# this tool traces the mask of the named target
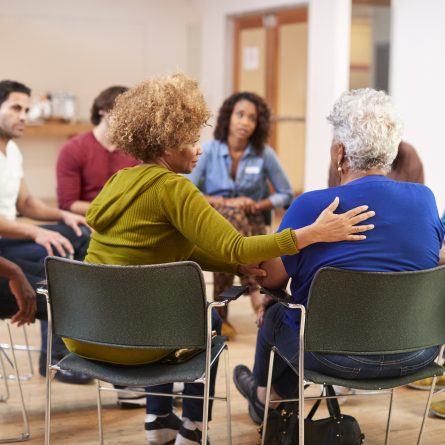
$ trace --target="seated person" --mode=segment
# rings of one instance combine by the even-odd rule
[[[39,300],[38,305],[36,297],[32,284],[35,286],[43,278],[39,275],[31,276],[27,276],[21,268],[17,264],[0,257],[0,318],[10,318],[12,323],[16,323],[20,326],[34,322],[35,317],[42,317],[46,318],[46,303],[43,298]]]
[[[196,167],[189,177],[192,181],[203,193],[209,202],[244,235],[258,235],[266,233],[266,216],[272,209],[285,207],[291,203],[293,196],[291,186],[274,150],[266,142],[269,136],[271,123],[271,112],[264,100],[253,92],[239,92],[231,95],[225,100],[220,109],[214,134],[215,139],[203,145],[203,154],[199,159]],[[218,300],[218,295],[233,284],[234,275],[214,273],[213,293],[214,299]],[[241,277],[241,284],[249,286],[249,291],[253,307],[257,309],[262,303],[263,297],[260,293],[258,284],[253,277]],[[237,333],[227,319],[228,307],[217,308],[223,321],[222,334],[232,337]],[[274,192],[269,194],[269,185],[274,187]]]
[[[57,192],[58,202],[61,209],[68,210],[78,214],[85,215],[91,201],[95,198],[109,178],[120,169],[137,165],[138,161],[115,146],[108,138],[109,114],[118,95],[129,89],[122,86],[111,86],[100,93],[95,99],[92,106],[90,120],[95,126],[93,130],[75,137],[65,142],[58,156],[56,171],[57,175]]]
[[[22,156],[15,140],[23,134],[26,128],[27,114],[31,101],[31,91],[27,86],[15,81],[5,80],[0,82],[0,255],[16,264],[33,263],[35,267],[43,269],[43,260],[48,255],[72,256],[80,261],[84,258],[90,237],[89,229],[85,225],[85,217],[47,205],[31,193],[26,184],[22,163]],[[46,344],[47,324],[45,320],[41,322],[42,337],[42,351],[39,369],[40,374],[44,375],[46,371]],[[17,214],[39,221],[55,221],[55,224],[37,225],[23,222],[16,219]],[[56,378],[60,378],[63,374],[59,373]],[[79,383],[81,379],[73,381]]]
[[[333,201],[310,226],[294,231],[288,228],[279,234],[244,237],[222,216],[212,207],[190,180],[182,175],[193,171],[202,152],[198,143],[200,131],[211,115],[196,82],[181,73],[167,77],[147,80],[119,96],[111,113],[110,137],[115,144],[141,161],[142,165],[121,170],[112,176],[89,208],[86,216],[88,224],[94,229],[85,261],[91,263],[129,265],[154,264],[187,260],[196,261],[203,269],[231,273],[261,273],[254,263],[277,256],[294,254],[307,245],[320,241],[361,240],[365,237],[357,233],[372,229],[372,225],[354,226],[373,215],[372,211],[362,213],[368,206],[359,206],[351,212],[339,215],[333,213],[338,204],[338,199]],[[172,411],[172,398],[160,396],[148,396],[145,427],[149,444],[163,444],[176,440],[176,445],[202,443],[202,399],[183,399],[183,420],[179,419]],[[108,348],[90,345],[72,340],[66,340],[69,350],[93,359],[122,364],[150,363],[163,358],[170,350]],[[203,384],[185,384],[184,393],[190,395],[203,395]],[[218,331],[222,325],[215,310],[212,316],[213,328]],[[173,384],[165,384],[151,390],[171,393]],[[211,395],[217,370],[215,365],[211,372]]]
[[[45,254],[40,261],[34,262],[18,259],[14,262],[8,260],[4,258],[0,257],[0,319],[8,318],[19,326],[31,323],[37,318],[46,324],[47,316],[47,306],[46,299],[40,295],[36,295],[34,290],[38,287],[40,282],[45,279],[45,274],[43,262]],[[56,371],[55,379],[65,383],[75,383],[80,384],[87,383],[91,381],[89,377],[82,374],[64,370]],[[54,362],[59,360],[68,352],[60,337],[53,336],[52,349],[52,358]],[[46,371],[47,344],[46,331],[42,333],[42,341],[41,352],[39,360],[39,371],[43,376]]]
[[[93,130],[70,139],[65,142],[59,154],[56,167],[57,183],[57,194],[59,207],[84,216],[91,202],[97,195],[110,177],[120,169],[137,165],[138,161],[118,148],[109,140],[108,133],[110,112],[118,95],[129,89],[123,86],[111,86],[100,93],[94,100],[91,110],[90,122],[95,125]],[[119,406],[126,408],[136,408],[145,406],[145,397],[141,397],[136,393],[131,391],[121,392],[117,396]]]
[[[424,175],[423,164],[417,152],[412,145],[408,144],[407,142],[401,141],[398,147],[397,155],[392,164],[390,170],[386,176],[392,179],[405,182],[412,182],[424,184]],[[328,187],[334,187],[340,185],[340,179],[335,166],[331,164],[329,170]]]
[[[343,212],[365,200],[377,214],[373,219],[375,228],[362,243],[343,242],[314,244],[302,250],[299,255],[287,256],[264,263],[267,275],[262,284],[267,287],[284,288],[291,277],[292,302],[306,305],[310,285],[317,270],[325,266],[355,270],[378,271],[406,271],[432,268],[438,265],[444,234],[433,193],[425,185],[395,181],[386,177],[396,154],[402,131],[402,124],[388,95],[371,89],[361,89],[344,93],[336,102],[328,119],[334,128],[331,149],[331,162],[336,167],[341,186],[305,193],[294,202],[285,215],[278,231],[303,227],[312,221],[323,207],[337,195],[340,199],[340,208]],[[249,412],[256,423],[260,422],[263,417],[270,348],[275,344],[298,367],[298,350],[299,312],[285,309],[281,304],[275,304],[265,311],[262,325],[258,332],[253,373],[245,365],[238,365],[234,371],[234,380],[238,389],[249,402]],[[356,379],[397,376],[415,371],[433,361],[439,352],[437,346],[423,350],[387,356],[366,356],[366,361],[356,365],[361,356],[332,355],[309,353],[305,355],[305,368],[348,379],[353,372]],[[272,397],[278,399],[294,396],[298,379],[279,357],[274,364]]]
[[[440,418],[445,419],[445,399],[439,400],[431,404],[431,413]],[[430,390],[432,382],[432,378],[428,378],[430,379],[426,379],[412,383],[408,386],[418,389],[426,390]],[[445,376],[439,376],[436,381],[436,389],[443,389],[445,386]],[[441,217],[442,224],[445,224],[445,211]]]

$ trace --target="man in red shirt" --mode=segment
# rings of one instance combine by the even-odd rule
[[[95,198],[109,178],[120,169],[137,165],[139,162],[112,144],[108,139],[109,113],[117,96],[128,89],[122,86],[112,86],[101,92],[96,98],[93,103],[90,120],[95,126],[92,131],[77,136],[67,141],[63,146],[60,152],[57,163],[57,192],[59,207],[85,216],[91,201]]]
[[[399,143],[398,153],[392,165],[391,171],[388,173],[387,177],[398,181],[419,183],[424,184],[424,175],[423,166],[419,156],[413,146],[403,141]],[[331,165],[329,172],[328,187],[334,187],[340,185],[339,175],[334,166]]]
[[[109,116],[117,96],[129,89],[123,86],[111,86],[100,93],[95,99],[92,106],[90,120],[95,126],[92,131],[79,135],[66,141],[59,154],[56,170],[57,178],[57,192],[59,207],[81,215],[85,215],[91,203],[101,190],[109,178],[120,169],[135,166],[141,162],[126,154],[110,142],[108,138]],[[145,405],[146,398],[130,391],[118,393],[118,404],[125,408],[141,407]],[[117,387],[124,390],[124,387]]]

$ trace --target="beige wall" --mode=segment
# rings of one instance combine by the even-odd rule
[[[19,80],[29,85],[36,93],[54,90],[69,90],[78,97],[79,118],[87,119],[93,98],[103,89],[113,84],[131,85],[149,76],[168,73],[178,69],[186,71],[195,76],[199,75],[200,56],[199,47],[199,14],[194,0],[93,0],[62,1],[58,0],[0,0],[0,44],[1,64],[0,77]],[[43,198],[53,198],[55,194],[55,176],[54,169],[56,156],[63,139],[25,137],[19,142],[23,152],[27,181],[34,193]]]
[[[350,5],[348,0],[129,0],[76,0],[0,0],[0,30],[1,78],[16,78],[29,84],[37,91],[59,88],[73,91],[79,98],[80,117],[86,117],[92,100],[99,90],[113,83],[133,84],[141,78],[182,68],[200,78],[208,101],[215,113],[231,87],[230,16],[260,11],[309,4],[309,22],[306,159],[305,164],[306,190],[326,186],[330,130],[324,118],[341,91],[347,88],[349,67],[349,29]],[[445,30],[440,21],[445,12],[444,0],[429,0],[427,9],[423,0],[392,0],[391,89],[406,123],[405,138],[417,148],[424,162],[427,182],[438,197],[439,208],[445,207],[445,188],[443,184],[442,127],[445,66],[444,58],[438,56],[445,45]],[[30,186],[38,196],[51,197],[55,192],[54,163],[61,140],[28,140],[23,138],[21,142],[25,157],[25,168]]]

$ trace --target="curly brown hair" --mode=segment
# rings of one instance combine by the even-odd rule
[[[195,142],[200,130],[204,126],[211,115],[204,98],[196,82],[182,73],[177,73],[166,77],[149,79],[118,96],[111,114],[110,135],[112,142],[134,157],[144,162],[152,161],[162,155],[167,148],[179,149],[182,145]]]
[[[236,103],[242,100],[247,100],[255,105],[257,113],[257,124],[255,130],[250,138],[250,142],[255,150],[259,153],[264,149],[264,146],[269,136],[271,123],[271,113],[270,109],[263,98],[252,92],[239,92],[231,95],[224,101],[219,111],[216,127],[214,131],[214,138],[222,142],[227,142],[231,116]]]

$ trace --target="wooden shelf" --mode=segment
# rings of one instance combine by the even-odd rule
[[[68,138],[76,135],[82,133],[89,131],[93,128],[93,125],[89,123],[71,123],[51,122],[41,124],[29,124],[27,127],[24,135],[30,137],[57,137]]]

